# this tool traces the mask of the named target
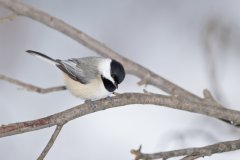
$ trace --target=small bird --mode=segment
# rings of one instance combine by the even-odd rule
[[[67,88],[72,94],[84,100],[96,100],[108,97],[111,94],[117,89],[119,84],[124,80],[125,76],[125,72],[124,68],[121,63],[120,63],[115,60],[107,58],[99,57],[93,57],[73,58],[65,60],[54,59],[43,54],[39,52],[31,50],[27,50],[26,52],[32,55],[47,61],[56,66],[64,73],[64,81]]]

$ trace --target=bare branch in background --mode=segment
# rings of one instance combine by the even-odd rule
[[[11,78],[7,76],[3,75],[0,74],[0,80],[1,80],[17,85],[24,88],[25,89],[29,91],[31,91],[44,94],[47,93],[59,91],[66,90],[66,87],[64,86],[60,86],[45,88],[41,88],[34,85],[29,84],[15,79]]]
[[[212,88],[213,92],[213,93],[216,97],[216,99],[222,102],[226,103],[226,100],[223,94],[222,87],[220,84],[219,78],[219,71],[222,71],[218,69],[218,61],[217,57],[223,57],[223,53],[225,52],[230,40],[230,29],[229,27],[222,24],[220,20],[216,17],[211,19],[207,22],[207,23],[203,31],[203,36],[202,38],[204,51],[204,55],[206,63],[206,70],[208,74],[210,84]]]
[[[141,145],[140,148],[137,150],[131,150],[131,153],[135,156],[135,160],[145,160],[164,159],[164,160],[175,157],[186,156],[181,160],[193,160],[201,157],[210,156],[213,154],[227,152],[237,150],[240,148],[240,140],[235,140],[233,141],[227,141],[214,144],[203,147],[199,147],[182,149],[170,151],[154,153],[152,154],[146,154],[141,152]]]
[[[228,104],[228,101],[225,95],[224,95],[222,83],[221,83],[226,76],[224,74],[224,69],[225,69],[224,65],[228,65],[227,64],[225,59],[227,59],[231,53],[239,53],[239,33],[238,26],[232,22],[232,23],[225,19],[225,21],[222,17],[218,17],[214,16],[209,19],[203,29],[202,35],[203,53],[205,59],[206,65],[206,72],[208,76],[210,84],[211,89],[213,94],[216,98],[216,100],[212,99],[217,103],[217,101],[223,104]],[[238,135],[239,130],[235,129],[237,128],[227,128],[232,131],[232,134],[234,134]],[[235,51],[233,52],[228,52],[230,51]],[[233,50],[233,49],[237,49],[238,50]],[[226,84],[224,85],[228,85],[230,84]],[[215,124],[211,125],[215,126]],[[236,125],[239,127],[240,125]],[[229,123],[229,121],[226,122]]]

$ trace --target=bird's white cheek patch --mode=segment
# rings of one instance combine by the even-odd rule
[[[111,76],[111,61],[113,60],[109,59],[105,59],[105,60],[99,63],[99,70],[103,76],[113,82],[114,82],[113,78]]]

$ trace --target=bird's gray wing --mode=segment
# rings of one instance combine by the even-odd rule
[[[75,58],[67,60],[55,60],[59,63],[56,66],[74,80],[81,82],[82,84],[86,84],[90,82],[91,80],[95,79],[98,74],[97,64],[99,60],[98,58],[86,57],[87,58],[83,58],[75,59]]]

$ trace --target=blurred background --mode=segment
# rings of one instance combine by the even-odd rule
[[[227,107],[239,110],[240,80],[240,49],[239,12],[240,1],[234,0],[230,1],[206,0],[197,1],[185,0],[180,1],[174,0],[123,0],[119,1],[105,0],[100,1],[88,0],[74,0],[70,1],[58,0],[25,0],[24,2],[63,20],[90,35],[126,57],[152,70],[165,78],[202,97],[203,89],[208,88],[220,102]],[[63,160],[67,159],[76,160],[82,159],[89,160],[113,160],[134,159],[129,150],[138,148],[140,144],[144,145],[142,151],[148,153],[178,149],[185,147],[198,147],[222,141],[238,139],[240,134],[239,130],[217,120],[201,115],[168,108],[150,105],[132,105],[125,107],[120,107],[91,114],[72,121],[65,125],[54,145],[46,157],[47,160],[54,159]],[[25,50],[31,49],[45,53],[54,58],[64,59],[76,57],[92,56],[96,54],[68,37],[33,20],[23,17],[18,17],[12,21],[0,23],[0,73],[41,87],[49,87],[63,84],[62,75],[54,66],[26,54]],[[17,86],[0,81],[0,124],[4,124],[35,119],[46,116],[65,110],[84,102],[72,96],[69,92],[65,91],[43,94],[29,92]],[[0,160],[13,160],[17,159],[24,160],[37,158],[49,140],[54,128],[48,128],[43,130],[2,138],[0,140]],[[162,93],[159,89],[149,86],[137,86],[139,79],[128,74],[126,79],[119,87],[118,93],[129,92],[141,92],[145,89],[151,92]],[[234,151],[203,158],[208,160],[236,159],[240,157],[240,151]],[[10,11],[0,6],[0,17],[11,15]]]

